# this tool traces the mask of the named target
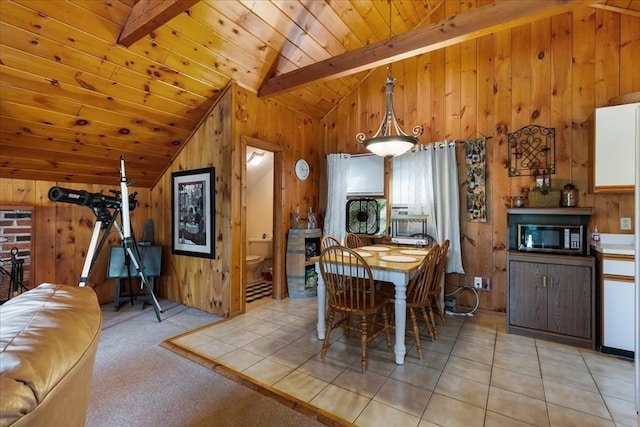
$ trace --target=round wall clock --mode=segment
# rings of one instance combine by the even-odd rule
[[[302,159],[298,159],[296,162],[295,167],[295,171],[297,178],[301,180],[305,180],[308,178],[310,170],[309,166],[306,160]]]

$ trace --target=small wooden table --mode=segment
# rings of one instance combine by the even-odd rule
[[[396,364],[404,364],[406,350],[405,341],[406,319],[406,288],[409,281],[415,274],[429,248],[400,247],[387,245],[372,245],[354,249],[361,254],[370,267],[374,280],[393,282],[395,289],[395,302],[394,306],[395,318],[395,344],[394,349]],[[326,288],[321,274],[319,273],[317,291],[318,319],[317,327],[318,338],[323,341],[326,331]],[[319,257],[314,257],[316,271],[320,272]],[[416,261],[408,261],[408,257],[414,258]],[[392,260],[385,260],[390,255]],[[394,260],[395,257],[401,257]]]

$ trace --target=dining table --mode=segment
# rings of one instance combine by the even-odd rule
[[[394,286],[395,339],[394,350],[396,364],[404,364],[406,350],[405,341],[406,319],[406,293],[407,285],[412,277],[416,274],[425,256],[430,249],[407,246],[398,246],[377,244],[352,249],[362,256],[369,266],[374,280],[379,281],[391,282]],[[321,274],[319,274],[317,284],[317,308],[318,314],[317,331],[319,340],[324,340],[326,331],[326,288]],[[321,272],[319,257],[314,257],[316,271]]]

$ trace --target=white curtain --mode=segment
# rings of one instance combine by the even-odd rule
[[[346,215],[345,206],[347,198],[347,190],[349,166],[351,155],[342,153],[327,155],[327,167],[328,185],[327,189],[328,197],[323,231],[324,235],[331,235],[343,243],[346,227]]]
[[[427,229],[429,234],[435,236],[439,242],[450,239],[450,255],[447,262],[446,273],[464,273],[461,254],[459,219],[459,195],[455,149],[455,143],[449,143],[445,142],[418,146],[412,151],[392,159],[392,205],[408,206],[408,214],[428,215]]]
[[[431,150],[420,148],[396,157],[392,158],[392,206],[407,206],[407,213],[414,215],[427,215],[427,234],[438,237],[434,207],[433,176],[431,172]]]
[[[431,160],[434,186],[435,214],[438,233],[438,238],[440,242],[446,239],[450,239],[450,255],[447,262],[446,273],[464,273],[461,254],[460,233],[459,193],[457,167],[455,149],[457,144],[444,142],[445,143],[435,143],[432,150],[428,150],[431,154]]]

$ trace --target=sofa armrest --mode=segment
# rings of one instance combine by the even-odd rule
[[[88,403],[93,367],[102,321],[101,312],[95,293],[91,288],[49,284],[43,284],[8,301],[0,307],[0,426],[28,424],[33,425],[84,425]],[[63,415],[63,424],[56,424],[53,412],[58,412]]]

